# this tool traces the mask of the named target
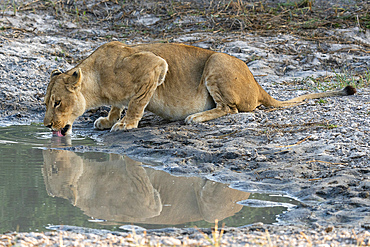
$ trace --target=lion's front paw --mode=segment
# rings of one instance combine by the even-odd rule
[[[110,131],[112,132],[117,131],[124,130],[126,129],[124,124],[120,122],[119,122],[115,124],[114,124]]]
[[[127,130],[135,128],[137,128],[137,124],[133,123],[134,124],[130,124],[124,121],[125,122],[120,121],[113,125],[112,129],[111,127],[111,132],[123,130]]]
[[[97,119],[94,123],[94,127],[97,129],[102,130],[111,128],[113,125],[113,123],[109,121],[107,117],[101,117]]]

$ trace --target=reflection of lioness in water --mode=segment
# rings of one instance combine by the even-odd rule
[[[113,105],[108,116],[97,119],[93,125],[98,129],[125,130],[137,127],[145,109],[150,111],[164,118],[172,120],[184,119],[188,123],[196,123],[210,120],[232,113],[253,111],[259,105],[278,107],[289,106],[307,99],[335,96],[351,95],[355,93],[355,89],[351,85],[340,91],[304,95],[287,101],[279,101],[272,98],[256,81],[244,62],[229,55],[195,47],[178,44],[150,44],[127,46],[119,42],[111,42],[101,46],[93,53],[74,68],[64,73],[54,69],[51,75],[51,79],[46,92],[45,101],[47,109],[44,120],[44,124],[60,135],[65,135],[71,132],[73,122],[76,118],[84,113],[87,109],[103,105]],[[121,113],[124,106],[128,106],[125,117],[121,119]]]
[[[62,150],[43,150],[44,162],[43,174],[48,194],[68,199],[76,206],[82,209],[89,216],[110,221],[155,224],[178,224],[201,220],[212,222],[216,219],[220,220],[233,215],[243,207],[235,202],[248,199],[249,193],[232,189],[226,185],[195,177],[175,177],[165,172],[142,167],[142,163],[133,160],[129,158],[111,154],[109,161],[100,162],[84,158],[70,151]]]

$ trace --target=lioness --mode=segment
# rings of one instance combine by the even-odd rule
[[[332,96],[352,95],[356,92],[355,88],[348,86],[342,90],[303,95],[286,101],[278,101],[271,97],[256,81],[245,63],[235,57],[222,53],[181,44],[167,44],[163,43],[134,45],[128,46],[116,41],[102,45],[93,53],[74,68],[64,73],[58,70],[52,71],[50,80],[45,97],[45,103],[47,108],[44,120],[44,125],[50,127],[56,135],[63,136],[71,133],[74,120],[84,113],[87,109],[103,105],[113,105],[107,117],[101,117],[95,121],[94,126],[98,129],[111,129],[111,131],[126,130],[137,127],[145,109],[167,119],[174,120],[185,119],[185,123],[196,123],[211,120],[229,114],[253,111],[258,105],[277,107],[290,106],[304,100]],[[128,107],[125,116],[120,120],[124,105]]]
[[[240,211],[244,207],[236,202],[249,199],[250,193],[229,188],[227,184],[218,183],[198,177],[174,177],[167,172],[143,166],[141,162],[135,161],[126,156],[114,154],[109,154],[109,160],[90,159],[80,156],[73,152],[65,150],[43,150],[44,164],[42,171],[46,189],[49,195],[68,199],[75,206],[79,208],[87,215],[94,218],[107,220],[110,224],[114,222],[123,222],[153,224],[182,224],[195,221],[204,220],[211,222],[229,217]]]

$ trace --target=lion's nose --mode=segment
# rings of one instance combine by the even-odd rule
[[[53,122],[49,120],[49,119],[45,117],[43,123],[45,127],[51,128],[53,124]]]

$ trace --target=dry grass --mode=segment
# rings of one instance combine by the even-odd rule
[[[198,229],[199,231],[203,236],[209,243],[211,246],[218,247],[222,246],[222,238],[224,231],[225,224],[223,224],[221,229],[219,231],[218,226],[218,219],[215,220],[215,226],[213,230],[212,228],[212,235],[210,238],[209,236]]]
[[[13,1],[8,0],[0,4],[0,15],[22,12],[42,13],[44,10],[56,16],[68,16],[76,23],[83,26],[95,23],[108,23],[112,29],[123,29],[126,35],[145,35],[155,38],[161,37],[169,39],[172,33],[199,31],[226,32],[252,32],[262,35],[269,35],[281,33],[297,34],[311,40],[325,40],[329,38],[322,33],[321,29],[358,27],[364,30],[370,27],[370,4],[365,1],[360,6],[352,5],[341,7],[318,8],[313,0],[293,1],[281,4],[272,4],[265,1],[226,0],[210,1],[175,1],[169,0],[157,1],[109,0],[93,1],[51,0]],[[160,21],[149,27],[131,22],[137,18],[146,14],[159,17]],[[172,24],[175,22],[189,17],[194,17],[194,21]]]

